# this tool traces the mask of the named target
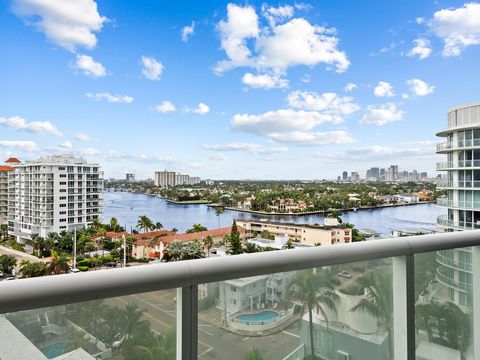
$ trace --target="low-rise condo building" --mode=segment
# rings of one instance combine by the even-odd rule
[[[99,165],[89,163],[84,159],[71,156],[49,156],[19,164],[14,164],[13,170],[9,175],[8,189],[9,193],[8,218],[8,233],[20,242],[31,240],[31,236],[35,234],[45,237],[52,232],[72,231],[86,227],[93,221],[101,218],[102,208],[103,175]]]
[[[317,224],[309,225],[311,224],[284,223],[265,220],[251,220],[237,219],[237,224],[245,229],[247,238],[254,238],[263,232],[267,232],[272,235],[287,236],[293,241],[313,245],[328,245],[340,243],[347,243],[352,241],[352,230],[342,225],[335,221],[330,224],[323,225]]]

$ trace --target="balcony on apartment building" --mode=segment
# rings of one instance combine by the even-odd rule
[[[318,359],[436,359],[480,359],[480,231],[466,231],[387,239],[336,245],[190,260],[0,282],[0,356],[1,360],[18,359],[245,359],[303,360],[311,358],[312,349]],[[262,294],[252,299],[223,282],[234,279],[260,278],[275,273],[276,300]],[[469,283],[445,273],[446,265],[458,265],[458,260],[449,250],[472,248],[472,264],[461,264],[473,272],[473,282]],[[473,307],[455,305],[455,300],[449,300],[448,280],[469,294]]]

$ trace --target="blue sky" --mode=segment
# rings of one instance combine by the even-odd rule
[[[364,172],[368,167],[398,164],[401,169],[434,172],[435,162],[443,159],[435,154],[436,132],[446,127],[446,113],[449,107],[479,100],[478,64],[480,59],[480,4],[455,1],[386,1],[236,2],[211,1],[207,2],[58,0],[14,0],[0,2],[0,156],[4,158],[13,155],[25,160],[52,153],[72,153],[102,164],[106,177],[123,177],[125,172],[135,170],[138,179],[152,177],[155,170],[168,169],[212,179],[309,179],[336,178],[343,170]]]

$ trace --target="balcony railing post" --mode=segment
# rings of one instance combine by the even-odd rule
[[[415,360],[415,315],[414,272],[414,255],[406,255],[393,258],[393,343],[394,347],[393,351],[395,360]]]
[[[472,271],[473,275],[472,277],[473,281],[472,286],[472,298],[473,312],[472,316],[473,330],[473,358],[476,359],[480,358],[480,277],[478,271],[480,271],[480,246],[472,246]]]
[[[198,356],[198,286],[196,285],[181,287],[183,288],[177,290],[177,347],[176,360],[197,360]]]

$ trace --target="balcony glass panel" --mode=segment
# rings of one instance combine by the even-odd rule
[[[415,288],[416,302],[415,313],[416,335],[416,353],[417,359],[432,359],[431,354],[437,354],[436,358],[455,359],[473,359],[472,329],[472,300],[471,296],[472,282],[472,261],[470,248],[462,248],[463,249],[446,250],[415,255]]]
[[[83,359],[155,359],[176,360],[176,289],[167,290],[65,305],[0,315],[0,358],[4,360],[31,359]]]
[[[309,359],[312,352],[311,339],[313,337],[313,350],[318,359],[354,358],[376,360],[393,358],[393,307],[392,282],[392,262],[390,258],[366,262],[360,262],[286,273],[280,273],[230,280],[224,282],[199,285],[199,344],[199,359],[233,359],[298,360]],[[374,307],[375,316],[366,309]],[[311,323],[309,305],[311,309]]]

